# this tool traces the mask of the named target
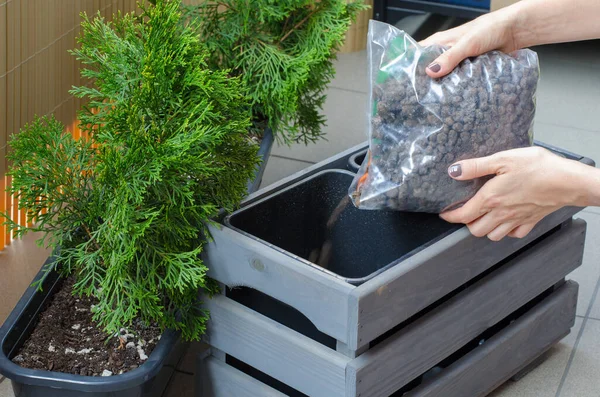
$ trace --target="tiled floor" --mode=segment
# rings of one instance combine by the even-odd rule
[[[591,157],[600,162],[600,78],[596,65],[600,64],[600,41],[538,48],[541,61],[541,75],[535,133],[537,139],[574,152]],[[569,276],[580,284],[580,292],[576,325],[569,336],[553,349],[547,361],[519,382],[503,385],[491,396],[499,397],[597,397],[600,393],[600,304],[598,294],[600,280],[600,208],[590,208],[579,215],[588,222],[588,234],[583,265]],[[325,111],[328,121],[325,130],[327,140],[311,146],[274,147],[262,184],[267,185],[367,139],[365,131],[367,102],[366,52],[339,56],[336,78],[329,89]],[[193,355],[200,348],[197,344],[180,366],[181,373],[174,376],[166,397],[191,397],[193,388]],[[9,382],[0,382],[0,397],[12,397]]]

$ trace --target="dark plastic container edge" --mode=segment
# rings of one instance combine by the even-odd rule
[[[17,320],[25,316],[30,316],[29,324],[37,317],[40,307],[30,307],[36,294],[45,294],[44,303],[51,294],[58,281],[45,291],[40,291],[30,285],[21,298],[0,329],[0,374],[17,383],[60,389],[87,392],[108,392],[121,391],[138,386],[156,376],[164,364],[171,350],[179,340],[179,333],[174,331],[166,331],[146,362],[136,369],[123,374],[106,377],[83,376],[56,372],[30,369],[24,368],[12,362],[5,353],[4,345],[8,335],[14,328]],[[34,279],[34,281],[47,277],[43,268],[52,262],[54,257],[50,256]],[[36,311],[33,316],[28,315],[27,311]]]
[[[260,186],[272,148],[274,141],[274,135],[271,129],[265,129],[258,153],[258,156],[262,159],[261,163],[258,168],[253,179],[248,182],[247,189],[249,194],[256,192]]]

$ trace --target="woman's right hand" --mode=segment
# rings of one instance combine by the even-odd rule
[[[428,66],[427,73],[430,77],[439,78],[449,74],[463,59],[480,55],[488,51],[499,50],[506,53],[510,53],[520,48],[516,38],[516,27],[518,19],[512,9],[506,9],[487,14],[458,27],[445,31],[437,33],[418,43],[423,46],[429,46],[435,44],[451,47]]]

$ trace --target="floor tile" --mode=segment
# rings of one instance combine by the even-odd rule
[[[10,380],[6,379],[0,383],[0,397],[14,397],[14,396]]]
[[[327,100],[324,106],[323,113],[327,119],[325,128],[323,126],[324,138],[315,144],[295,144],[291,146],[283,145],[275,145],[272,150],[273,154],[294,159],[314,162],[318,162],[351,147],[364,142],[368,139],[367,120],[367,108],[368,98],[365,93],[360,93],[332,88],[327,91]]]
[[[586,316],[589,308],[596,285],[600,277],[600,245],[596,242],[600,241],[600,215],[584,211],[575,216],[583,219],[587,222],[587,231],[584,256],[582,265],[573,272],[566,278],[576,281],[579,285],[579,293],[577,311],[577,315]]]
[[[261,188],[269,185],[310,166],[313,163],[309,163],[275,156],[271,156],[269,159],[262,179]]]
[[[538,85],[536,119],[541,122],[593,131],[600,131],[600,112],[598,112],[598,98],[600,98],[600,80],[595,69],[571,63],[555,58],[550,58],[546,60],[541,59],[541,77]]]
[[[201,354],[207,350],[209,346],[201,342],[192,342],[189,346],[183,357],[177,367],[179,370],[191,373],[195,373],[196,361],[197,356]]]
[[[170,383],[168,388],[162,397],[194,397],[194,376],[180,373],[175,373]]]
[[[583,319],[577,316],[574,327],[570,330],[572,332],[550,350],[548,358],[538,367],[517,382],[508,381],[487,397],[531,397],[550,396],[554,397],[559,386],[573,348],[581,327]]]
[[[568,127],[549,124],[537,120],[534,127],[534,135],[535,139],[566,150],[578,155],[585,156],[590,158],[600,165],[600,132],[584,130]]]
[[[367,50],[350,53],[338,54],[337,59],[334,64],[337,72],[329,85],[330,88],[335,88],[366,93],[368,92],[368,87]]]
[[[559,397],[597,397],[600,389],[600,321],[592,319],[587,319],[583,333],[577,347],[577,350],[572,363],[570,367],[561,392]]]
[[[582,42],[564,43],[540,46],[531,48],[538,53],[541,62],[545,62],[549,60],[560,60],[564,62],[592,68],[595,68],[598,63],[600,63],[600,40],[591,40]]]

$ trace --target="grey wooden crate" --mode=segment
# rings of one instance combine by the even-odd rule
[[[575,320],[578,286],[575,282],[570,281],[560,287],[535,306],[485,342],[443,370],[433,378],[407,393],[404,397],[483,397],[533,362],[570,332]],[[262,383],[248,375],[213,357],[199,357],[198,362],[196,397],[243,397],[247,396],[284,397],[284,394]],[[334,397],[342,394],[329,394],[317,391],[316,394],[306,393],[310,396],[326,395]],[[367,397],[374,395],[369,389],[360,396]],[[291,355],[287,360],[292,361],[298,357]]]
[[[581,264],[585,238],[586,224],[582,219],[565,224],[558,230],[516,256],[501,267],[407,325],[397,330],[382,342],[354,358],[331,349],[248,308],[222,295],[204,301],[210,311],[211,317],[207,327],[207,343],[301,392],[314,397],[358,396],[387,397],[458,350],[468,342],[524,305],[557,283]],[[305,288],[306,299],[312,299],[310,285]],[[396,282],[400,285],[411,286],[399,276]],[[453,263],[451,256],[446,263]],[[320,306],[327,308],[327,301]],[[433,279],[439,281],[437,275]]]
[[[297,309],[313,322],[320,331],[338,340],[350,356],[354,355],[375,339],[430,305],[505,259],[571,218],[582,209],[566,207],[548,216],[524,239],[507,238],[499,242],[493,242],[486,238],[476,238],[464,227],[360,285],[354,286],[291,254],[276,250],[270,245],[223,225],[211,226],[210,231],[213,241],[205,247],[204,258],[209,268],[208,275],[229,287],[242,286],[258,290]],[[317,170],[340,161],[335,159],[324,165],[320,165],[301,173],[297,178],[282,182],[266,192],[262,191],[252,196],[251,201],[283,187]]]

